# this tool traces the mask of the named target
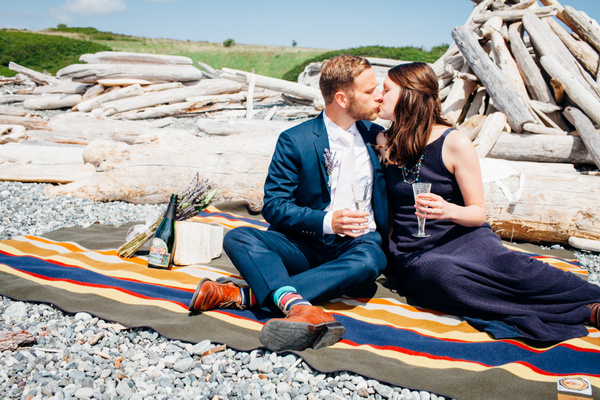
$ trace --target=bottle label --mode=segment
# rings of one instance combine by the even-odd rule
[[[152,267],[168,269],[169,265],[170,255],[167,245],[162,239],[154,237],[151,242],[150,248],[150,252],[148,258],[148,265]]]

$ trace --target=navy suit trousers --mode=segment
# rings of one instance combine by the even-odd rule
[[[310,239],[292,234],[285,234],[273,230],[263,231],[249,227],[239,227],[228,232],[224,239],[223,248],[235,266],[254,292],[257,300],[261,306],[272,307],[270,295],[274,290],[284,286],[293,286],[303,298],[312,302],[320,302],[327,301],[373,283],[386,267],[386,258],[381,247],[382,241],[379,233],[373,232],[354,238],[335,235],[325,235],[325,241]]]

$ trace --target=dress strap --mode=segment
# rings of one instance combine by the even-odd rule
[[[456,130],[452,127],[448,128],[442,135],[444,137],[446,137],[451,131]]]

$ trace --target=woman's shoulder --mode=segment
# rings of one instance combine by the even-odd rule
[[[473,146],[470,138],[464,133],[456,129],[452,129],[447,135],[444,143],[450,150],[460,151]]]

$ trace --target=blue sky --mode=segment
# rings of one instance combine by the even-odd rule
[[[63,23],[70,27],[93,27],[102,31],[152,38],[167,38],[183,40],[218,42],[231,38],[237,43],[267,45],[290,46],[294,40],[298,46],[328,49],[339,49],[369,45],[430,47],[444,43],[451,43],[451,31],[454,26],[464,24],[474,6],[470,0],[382,0],[371,2],[352,0],[291,1],[287,0],[149,0],[0,0],[0,28],[12,28],[40,30]],[[558,0],[562,3],[584,11],[592,18],[600,21],[600,0]]]

